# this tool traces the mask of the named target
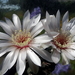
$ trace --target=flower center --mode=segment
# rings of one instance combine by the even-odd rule
[[[19,30],[20,31],[15,31],[15,34],[12,34],[12,43],[14,43],[14,46],[18,48],[24,48],[29,47],[29,43],[31,42],[31,36],[30,32]]]
[[[71,42],[70,38],[71,37],[66,35],[66,34],[60,34],[54,38],[53,43],[57,48],[62,49],[67,49],[68,45],[69,47],[69,42]]]

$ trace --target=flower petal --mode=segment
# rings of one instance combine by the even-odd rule
[[[12,31],[9,25],[8,26],[5,22],[1,22],[0,20],[0,25],[4,30],[7,34],[11,35],[12,33]]]
[[[23,20],[23,28],[24,30],[27,26],[27,24],[30,20],[30,14],[28,9],[24,15]]]
[[[42,49],[34,46],[33,45],[31,49],[33,50],[44,59],[50,62],[52,62],[51,58],[51,54],[45,50]]]
[[[32,50],[28,49],[27,52],[28,56],[29,56],[33,63],[39,66],[41,66],[41,60],[40,59]]]
[[[37,15],[30,19],[30,20],[27,25],[27,30],[30,31],[33,27],[37,25],[40,19],[40,14]]]
[[[69,47],[69,48],[74,49],[75,49],[75,44],[71,44]]]
[[[29,56],[28,55],[27,61],[28,59],[29,66],[32,72],[35,74],[38,72],[39,68],[39,67],[34,64],[31,60]]]
[[[60,53],[57,51],[55,49],[51,57],[53,61],[53,62],[58,63],[60,59]]]
[[[43,26],[41,22],[39,22],[33,29],[31,32],[31,35],[36,34],[34,33],[38,33],[37,32],[41,27],[43,31]]]
[[[66,50],[66,51],[71,54],[71,55],[75,57],[75,50],[69,49]]]
[[[11,43],[0,43],[0,47],[4,47],[14,45]]]
[[[8,35],[2,32],[0,32],[0,39],[5,39],[9,40],[11,37]]]
[[[50,21],[49,25],[50,31],[54,31],[58,32],[58,30],[60,26],[58,26],[57,21],[57,20],[53,14],[51,17],[50,15]]]
[[[33,43],[46,43],[52,40],[52,38],[48,37],[48,36],[44,34],[39,36],[38,36],[33,39]]]
[[[6,48],[2,48],[0,51],[0,57],[4,55],[4,54],[8,52],[16,49],[15,47],[8,47]]]
[[[71,29],[70,31],[72,35],[75,35],[75,24]]]
[[[35,32],[32,36],[33,38],[42,32],[43,28],[42,26],[40,29]]]
[[[13,66],[16,62],[19,52],[20,51],[15,48],[14,54],[13,54],[11,58],[10,63],[9,69],[13,67]]]
[[[74,60],[75,59],[71,54],[64,50],[63,52],[68,59]]]
[[[64,15],[62,21],[62,23],[67,22],[68,22],[69,18],[69,15],[68,10]]]
[[[3,65],[1,70],[0,75],[2,75],[7,72],[8,68],[9,70],[10,62],[11,58],[14,52],[15,51],[11,51],[6,57],[3,63]]]
[[[22,49],[19,54],[19,56],[17,62],[16,68],[18,75],[22,75],[26,67],[25,58],[26,60],[26,52],[24,50],[24,48],[22,52]],[[23,53],[23,52],[24,52],[24,53]],[[25,53],[25,55],[24,54]]]
[[[60,11],[58,10],[56,14],[57,26],[59,31],[60,27]]]
[[[17,30],[21,30],[21,23],[19,17],[15,14],[13,14],[13,22]]]
[[[6,22],[10,27],[12,30],[13,32],[15,29],[15,27],[10,19],[6,18],[5,17]]]
[[[69,64],[69,60],[65,55],[63,52],[63,49],[61,54],[62,56],[62,61],[64,62],[65,60],[66,64]]]
[[[39,15],[36,15],[32,18],[33,20],[32,26],[38,25],[37,24],[39,21],[41,17],[41,14],[37,14]]]

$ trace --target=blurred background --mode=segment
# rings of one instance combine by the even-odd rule
[[[40,7],[41,11],[41,13],[42,17],[40,18],[44,18],[45,17],[45,13],[47,10],[50,14],[54,14],[55,15],[58,9],[59,11],[60,9],[61,14],[61,18],[65,12],[68,11],[69,11],[69,19],[73,18],[74,16],[75,18],[75,0],[0,0],[0,20],[5,20],[5,17],[8,17],[6,18],[12,19],[12,14],[14,14],[14,13],[18,15],[20,18],[21,19],[22,19],[25,12],[25,11],[30,10],[30,12],[32,12],[34,8],[39,7]],[[68,75],[66,74],[71,75],[75,75],[75,61],[71,61],[71,68],[72,66],[71,70],[70,70],[66,73],[64,73],[64,72],[59,75]],[[2,31],[1,27],[0,30],[1,31]],[[9,74],[4,74],[7,75]],[[17,75],[16,73],[15,75]]]
[[[11,17],[13,13],[15,13],[20,16],[21,19],[23,15],[26,10],[30,10],[30,12],[35,8],[39,6],[41,9],[42,13],[42,17],[45,17],[45,12],[47,11],[51,14],[56,14],[57,10],[59,9],[61,13],[62,14],[63,14],[67,11],[69,11],[70,15],[71,15],[70,18],[74,16],[75,16],[74,11],[75,13],[75,0],[0,0],[0,19],[4,19],[4,17],[12,18]]]

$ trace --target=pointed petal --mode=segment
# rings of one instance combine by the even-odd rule
[[[31,60],[29,56],[28,55],[27,61],[28,59],[29,66],[32,72],[35,74],[38,72],[39,68],[39,67],[34,64]]]
[[[22,75],[26,67],[26,61],[25,60],[26,59],[26,52],[24,52],[24,48],[23,51],[21,50],[19,54],[19,56],[17,61],[16,70],[17,70],[18,75]],[[24,54],[25,53],[25,55]],[[23,53],[24,52],[24,53]],[[22,54],[23,54],[23,55]],[[24,56],[24,57],[23,56]]]
[[[73,36],[72,41],[75,41],[75,36]]]
[[[60,11],[58,10],[56,14],[57,25],[59,26],[57,26],[59,30],[60,28]]]
[[[17,30],[21,30],[21,23],[19,17],[15,14],[13,14],[13,22]]]
[[[14,45],[11,43],[0,43],[0,47],[4,47]]]
[[[74,49],[75,49],[75,44],[71,44],[69,47],[69,48]]]
[[[5,17],[6,22],[10,27],[12,30],[13,32],[15,29],[15,27],[10,19],[6,18]]]
[[[75,50],[69,49],[66,50],[66,51],[71,54],[71,55],[75,57]]]
[[[1,22],[0,20],[0,25],[4,30],[7,34],[11,35],[12,33],[12,31],[9,25],[8,26],[5,22]]]
[[[0,51],[0,57],[4,55],[6,53],[10,51],[15,50],[15,47],[9,47],[7,48],[2,48]]]
[[[51,23],[51,18],[48,12],[46,12],[46,22],[44,26],[45,29],[49,35],[51,35],[50,32],[50,31],[54,29],[51,27],[50,21]],[[53,14],[52,17],[54,16]]]
[[[48,36],[43,34],[43,35],[38,36],[33,39],[34,42],[32,43],[46,43],[52,40],[53,39]]]
[[[50,24],[49,25],[50,31],[54,31],[58,32],[60,30],[58,30],[60,26],[58,26],[57,21],[57,20],[54,15],[51,15],[50,18]]]
[[[30,58],[34,64],[39,65],[37,66],[41,66],[41,61],[39,57],[31,50],[29,50],[31,49],[27,50],[27,53]]]
[[[44,59],[50,62],[52,62],[51,58],[51,54],[45,50],[43,50],[40,48],[34,46],[33,45],[31,49],[33,50]]]
[[[32,18],[33,20],[32,26],[38,25],[37,24],[39,21],[41,17],[41,14],[37,14],[39,15],[36,15]]]
[[[51,35],[50,32],[49,26],[47,25],[49,25],[48,22],[47,23],[45,19],[40,21],[42,22],[42,23],[46,32],[50,35]]]
[[[75,24],[71,29],[70,31],[72,35],[75,35]]]
[[[5,39],[9,40],[11,37],[8,35],[2,32],[0,32],[0,39]]]
[[[27,26],[27,24],[30,20],[30,15],[29,10],[27,10],[24,15],[23,22],[23,28],[24,30]]]
[[[9,69],[13,67],[13,66],[16,62],[17,58],[18,58],[19,50],[17,50],[16,47],[14,53],[11,58],[10,63]]]
[[[6,57],[3,63],[3,65],[1,70],[0,75],[4,75],[2,74],[6,73],[9,68],[10,64],[10,60],[14,52],[15,51],[13,51],[9,53]],[[6,63],[7,63],[7,64],[6,65]]]
[[[57,51],[55,49],[51,57],[53,61],[53,62],[58,63],[60,60],[60,53]]]
[[[63,52],[68,59],[74,60],[74,58],[71,54],[64,50]]]
[[[29,23],[27,25],[27,30],[29,31],[35,26],[39,23],[40,18],[40,14],[37,15],[30,19]]]
[[[69,64],[69,60],[65,55],[63,52],[63,50],[61,54],[62,56],[62,61],[64,62],[65,60],[66,64]]]
[[[50,22],[50,16],[48,12],[46,10],[46,21],[48,24],[49,26]]]
[[[62,23],[67,22],[68,22],[69,18],[69,15],[68,10],[64,15],[62,21]]]
[[[35,37],[42,32],[43,28],[42,26],[40,29],[35,32],[32,36],[33,39]]]
[[[38,29],[42,29],[41,32],[43,30],[43,26],[41,22],[39,22],[33,29],[31,32],[31,36],[32,35],[38,32],[40,30]],[[38,33],[38,34],[39,34],[40,33]]]

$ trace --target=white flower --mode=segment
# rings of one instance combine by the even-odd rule
[[[63,62],[63,58],[66,62],[67,65],[69,62],[69,60],[74,60],[75,58],[75,42],[72,40],[75,39],[74,34],[75,36],[74,32],[75,34],[75,25],[74,27],[75,21],[74,23],[75,18],[74,18],[69,21],[68,16],[69,18],[68,11],[65,13],[62,19],[62,26],[61,28],[60,19],[60,13],[58,9],[56,16],[56,17],[53,15],[49,15],[47,11],[46,14],[46,19],[42,20],[43,25],[46,32],[46,35],[47,33],[50,38],[51,39],[53,39],[47,44],[45,45],[49,45],[52,46],[52,52],[53,50],[51,57],[49,58],[51,58],[53,62],[58,63],[60,59],[61,55],[62,56],[62,60]]]
[[[19,18],[16,14],[13,14],[12,20],[13,18],[13,24],[12,21],[6,18],[5,17],[6,22],[0,21],[0,25],[4,30],[7,33],[0,32],[0,46],[1,48],[0,53],[0,57],[4,55],[6,53],[8,53],[4,60],[2,68],[0,72],[0,75],[2,75],[8,71],[8,69],[12,68],[15,63],[16,63],[16,68],[18,75],[22,75],[26,67],[26,58],[28,62],[32,71],[35,72],[39,71],[38,70],[38,66],[42,66],[41,65],[41,61],[40,59],[36,54],[36,53],[48,61],[50,61],[49,56],[48,58],[49,54],[49,53],[44,50],[43,51],[41,47],[41,49],[39,48],[42,43],[46,43],[51,40],[49,38],[48,36],[44,34],[37,36],[43,29],[43,25],[42,24],[39,20],[40,20],[40,14],[35,16],[31,19],[30,20],[30,15],[29,11],[27,11],[24,16],[22,24],[22,26]],[[37,66],[35,66],[36,64]]]

